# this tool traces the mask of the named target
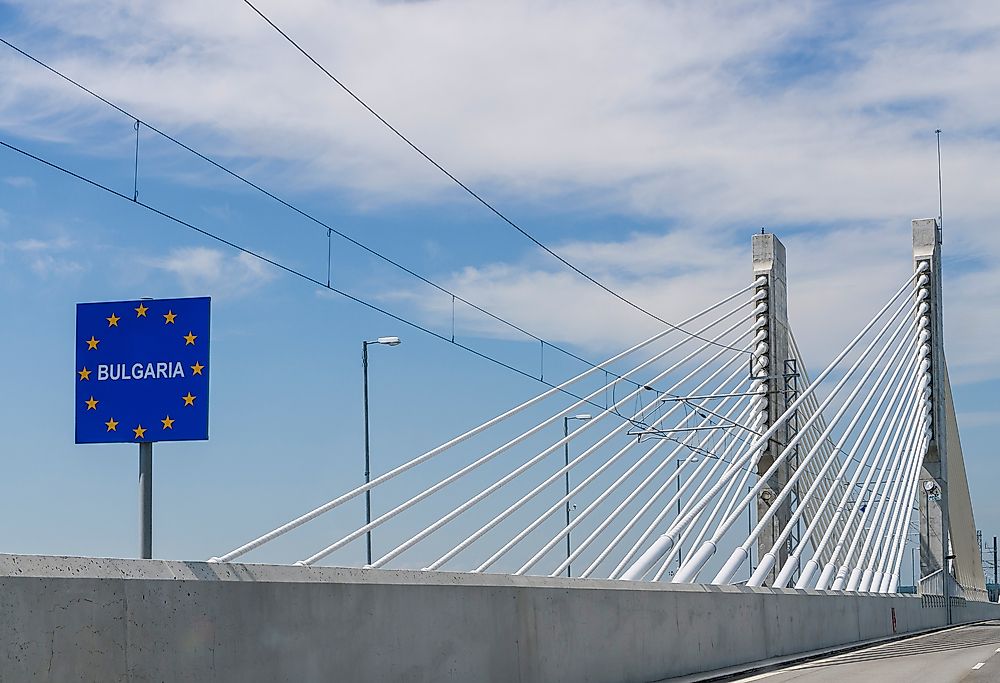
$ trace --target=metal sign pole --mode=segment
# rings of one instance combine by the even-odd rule
[[[140,523],[140,559],[152,559],[152,466],[153,442],[141,442],[139,446],[139,501]]]

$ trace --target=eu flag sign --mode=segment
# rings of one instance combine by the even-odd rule
[[[77,304],[75,390],[76,412],[76,443],[141,443],[208,439],[210,297],[88,303]]]

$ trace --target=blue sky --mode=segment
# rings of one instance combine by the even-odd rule
[[[934,128],[944,129],[948,353],[978,524],[987,536],[1000,531],[992,458],[1000,414],[996,308],[1000,291],[997,171],[1000,39],[996,3],[726,3],[451,3],[267,3],[260,5],[394,123],[548,245],[659,315],[676,320],[749,282],[749,235],[765,225],[789,246],[791,321],[811,367],[821,368],[910,270],[909,219],[937,214]],[[0,510],[7,520],[0,551],[130,556],[136,547],[134,447],[73,445],[73,327],[75,302],[189,295],[213,296],[212,438],[208,443],[164,444],[156,448],[156,554],[192,560],[217,555],[361,482],[360,340],[393,334],[405,344],[372,350],[373,469],[383,471],[535,394],[537,384],[4,150],[0,152],[0,354],[9,360],[0,401],[5,432]],[[546,339],[595,361],[651,333],[656,325],[566,270],[452,186],[266,29],[241,3],[57,1],[0,3],[0,34],[148,121],[245,174],[363,242]],[[140,132],[139,197],[147,202],[323,280],[327,270],[327,233],[145,130]],[[1,137],[131,195],[134,146],[132,123],[4,47],[0,54]],[[332,284],[451,337],[451,300],[333,237]],[[528,372],[538,372],[539,345],[459,309],[457,338]],[[256,561],[292,561],[326,543],[347,521],[329,520],[255,554]],[[581,367],[548,351],[545,377],[563,377]],[[357,544],[341,560],[360,560]]]

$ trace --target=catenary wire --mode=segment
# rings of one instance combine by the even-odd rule
[[[478,202],[501,220],[565,266],[601,289],[634,309],[671,328],[704,341],[706,340],[662,318],[624,296],[590,275],[535,237],[443,166],[381,115],[342,81],[324,66],[249,0],[242,0],[249,7],[299,52],[338,86],[408,146]],[[713,344],[735,351],[740,349],[714,341]]]
[[[246,177],[137,116],[52,66],[0,36],[0,42],[36,64],[118,112],[174,144],[287,208],[357,247],[445,294],[500,323],[522,334],[591,367],[596,367],[594,363],[557,344],[553,343],[478,305],[397,261],[383,254],[336,228],[332,225],[277,195]],[[138,148],[137,144],[135,162],[136,178],[138,171]],[[608,370],[610,374],[621,380],[618,374]],[[135,190],[133,200],[137,199],[138,194]],[[634,380],[625,380],[635,385]]]
[[[75,172],[68,168],[39,156],[5,141],[0,139],[1,146],[130,203],[137,205],[159,216],[275,267],[289,274],[340,295],[365,307],[466,351],[476,356],[563,393],[575,399],[604,410],[604,406],[592,400],[585,399],[568,390],[465,344],[459,342],[370,302],[344,291],[294,268],[234,242],[149,204],[124,194],[91,178]],[[629,420],[634,426],[640,429],[648,428],[645,424]]]

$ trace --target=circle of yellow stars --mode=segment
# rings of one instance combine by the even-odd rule
[[[134,308],[137,318],[148,318],[149,307],[140,301],[139,306]],[[139,424],[132,430],[136,441],[143,440],[148,429]],[[180,397],[183,402],[182,407],[193,406],[197,397],[188,391],[186,395]],[[172,429],[176,420],[168,414],[161,420],[162,430]],[[97,350],[101,340],[92,335],[90,339],[85,341],[88,351]],[[85,366],[76,372],[79,376],[79,381],[89,381],[92,371]],[[176,324],[177,314],[170,309],[167,313],[163,314],[164,324]],[[109,328],[113,327],[118,328],[121,318],[114,312],[106,319]],[[104,423],[108,432],[117,432],[117,428],[120,422],[109,416],[109,420]],[[198,336],[189,330],[187,334],[181,336],[185,341],[185,346],[194,345]],[[96,410],[100,400],[96,399],[92,395],[84,402],[87,410]],[[190,366],[192,375],[201,375],[205,367],[199,360],[194,365]]]

